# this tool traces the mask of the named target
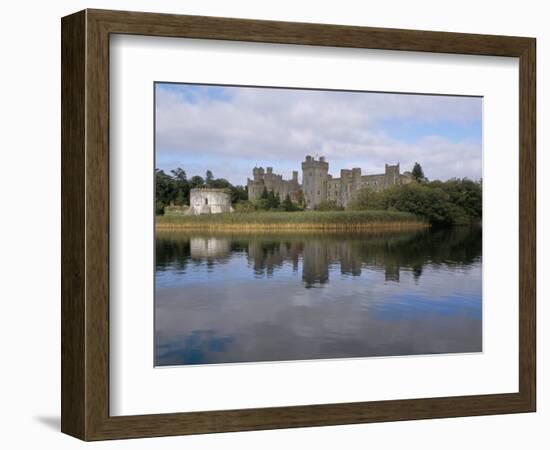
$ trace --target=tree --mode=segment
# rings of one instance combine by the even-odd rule
[[[476,219],[480,219],[482,216],[482,188],[481,184],[465,178],[461,179],[453,178],[441,184],[441,188],[449,195],[450,202],[462,209],[467,216]],[[434,182],[430,182],[430,186],[434,184]]]
[[[179,205],[184,205],[188,203],[189,195],[189,184],[187,180],[187,176],[185,171],[180,168],[171,171],[174,185],[176,192],[176,196],[174,202]]]
[[[480,184],[467,179],[452,179],[445,182],[437,181],[399,185],[394,186],[382,191],[372,191],[367,188],[360,190],[348,205],[348,209],[367,210],[391,210],[409,212],[424,217],[434,224],[465,224],[477,222],[481,219],[482,211],[482,190]]]
[[[342,206],[338,206],[336,201],[334,200],[327,200],[320,202],[315,208],[316,211],[340,211],[344,209]]]
[[[200,188],[204,187],[205,183],[203,178],[199,176],[193,176],[190,180],[189,182],[190,188]]]
[[[166,206],[175,200],[177,196],[177,189],[174,180],[171,176],[166,174],[163,170],[157,169],[155,171],[155,206],[156,214],[163,214],[164,208]]]
[[[182,169],[178,167],[177,169],[171,171],[172,174],[174,179],[178,181],[187,181],[187,177],[186,172]]]
[[[208,187],[221,189],[222,188],[228,188],[232,187],[231,183],[227,180],[223,178],[218,178],[216,179],[212,179],[209,183],[207,180],[207,185]]]
[[[294,211],[295,209],[295,207],[291,199],[289,194],[287,194],[282,204],[283,209],[286,211]]]
[[[257,210],[269,210],[270,208],[268,199],[260,198],[254,202],[254,205]]]
[[[235,203],[235,211],[240,212],[254,212],[256,209],[257,205],[256,204],[250,201],[246,200],[242,200]]]
[[[382,210],[386,209],[385,199],[383,193],[380,191],[375,191],[370,188],[366,187],[363,188],[355,194],[353,199],[348,203],[348,209],[355,210]]]
[[[449,224],[455,222],[453,217],[456,213],[447,193],[439,187],[433,188],[426,184],[419,184],[413,183],[408,185],[398,186],[394,186],[381,193],[385,196],[386,209],[408,212],[427,218],[431,223],[444,223]]]
[[[211,184],[214,179],[212,171],[208,170],[206,171],[206,175],[205,182],[206,180],[206,185],[210,187]]]
[[[249,200],[248,199],[248,194],[247,187],[245,186],[230,186],[231,194],[231,199],[232,203],[236,203]]]
[[[421,166],[418,162],[415,162],[412,172],[412,175],[415,180],[419,182],[425,181],[425,178],[423,170]]]
[[[279,208],[280,204],[280,199],[279,194],[275,194],[273,190],[272,190],[268,192],[267,197],[267,203],[268,209],[275,209]]]
[[[264,188],[260,197],[262,199],[266,199],[267,201],[268,197],[268,192],[265,186],[264,187]]]

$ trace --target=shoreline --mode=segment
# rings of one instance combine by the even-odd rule
[[[155,222],[155,230],[160,231],[199,231],[256,232],[309,232],[315,232],[324,231],[328,232],[357,231],[391,231],[425,229],[431,226],[429,222],[411,214],[406,213],[382,211],[338,211],[336,212],[293,212],[289,213],[281,212],[237,213],[209,215],[187,216],[157,216]]]
[[[425,222],[406,222],[402,223],[386,222],[381,222],[377,223],[372,223],[348,225],[330,224],[275,224],[271,225],[249,224],[179,224],[175,223],[165,224],[155,224],[156,231],[202,231],[255,232],[268,232],[291,231],[301,232],[338,231],[381,231],[412,230],[429,228],[431,225]]]

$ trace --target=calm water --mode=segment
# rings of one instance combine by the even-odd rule
[[[379,234],[351,233],[238,235],[198,233],[157,233],[156,255],[155,344],[157,365],[179,365],[425,354],[482,351],[482,228],[458,227],[449,229]]]

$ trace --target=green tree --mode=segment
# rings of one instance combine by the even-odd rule
[[[282,208],[286,211],[295,211],[295,206],[292,201],[289,194],[287,194],[282,204]]]
[[[214,179],[213,174],[211,170],[207,170],[206,173],[205,181],[207,186],[210,187],[211,187],[211,184]]]
[[[421,166],[418,162],[415,162],[412,172],[412,175],[415,180],[419,182],[425,181],[425,178],[423,170]]]
[[[162,170],[156,168],[155,173],[155,208],[156,214],[163,214],[164,210],[164,207],[175,201],[177,196],[177,188],[173,178]]]
[[[381,210],[386,209],[386,205],[384,196],[381,192],[373,190],[369,188],[364,188],[355,194],[354,198],[350,201],[348,205],[348,209],[355,210]]]
[[[231,194],[231,199],[232,203],[236,203],[246,201],[248,200],[248,194],[247,187],[245,186],[230,186]]]
[[[232,187],[231,183],[227,180],[223,178],[219,178],[217,179],[211,179],[209,183],[207,180],[207,185],[208,187],[221,189],[222,188],[230,188]]]
[[[453,223],[453,207],[446,192],[440,188],[432,188],[426,185],[414,184],[400,186],[395,186],[382,192],[385,198],[386,209],[409,212],[421,216],[425,217],[433,223]]]
[[[180,168],[171,171],[174,185],[176,192],[176,197],[174,202],[179,205],[184,205],[188,203],[189,195],[189,184],[187,180],[187,176],[185,171]]]
[[[205,186],[205,182],[203,178],[199,176],[195,175],[197,176],[194,176],[190,179],[189,184],[190,188],[202,188]]]
[[[258,210],[262,211],[265,210],[269,210],[270,208],[269,204],[269,200],[265,198],[260,198],[254,202],[255,209]]]
[[[238,212],[247,212],[245,213],[256,211],[257,207],[254,203],[247,200],[241,200],[236,203],[235,204],[235,211]]]
[[[186,172],[182,169],[178,167],[177,169],[171,171],[173,178],[177,181],[187,181],[187,177]]]
[[[278,192],[275,196],[274,203],[274,209],[278,209],[281,205],[281,199],[279,194]]]
[[[316,211],[339,211],[345,209],[342,207],[337,205],[337,202],[334,200],[327,200],[320,202],[315,208]]]
[[[441,187],[449,196],[451,203],[462,209],[467,217],[475,219],[481,219],[482,215],[482,188],[481,183],[470,180],[466,178],[460,179],[453,178],[441,184]],[[434,183],[433,181],[430,185]]]
[[[348,205],[348,209],[369,210],[392,210],[408,212],[427,218],[431,223],[446,224],[464,224],[478,222],[482,215],[482,191],[481,184],[467,179],[452,179],[445,182],[436,181],[393,186],[383,191],[373,191],[366,188],[358,192],[355,197]]]
[[[268,209],[275,209],[279,208],[280,204],[280,199],[279,195],[274,193],[272,190],[268,192],[267,197],[267,205]]]

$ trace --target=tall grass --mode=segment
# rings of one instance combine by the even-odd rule
[[[429,226],[428,222],[412,214],[402,212],[369,210],[367,211],[327,211],[281,212],[234,213],[192,216],[156,216],[156,227],[160,229],[190,229],[213,230],[233,230],[237,231],[254,230],[352,230],[393,228],[391,229],[419,228]]]

